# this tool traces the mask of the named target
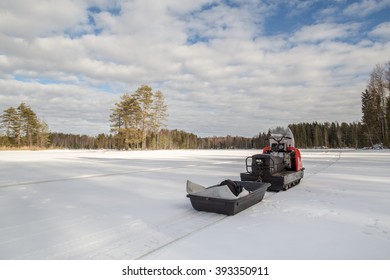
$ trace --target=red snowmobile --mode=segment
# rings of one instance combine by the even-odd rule
[[[269,138],[269,145],[264,148],[262,154],[256,154],[246,159],[246,172],[240,174],[241,180],[244,181],[251,181],[268,182],[272,185],[266,190],[271,191],[275,191],[286,190],[298,184],[304,175],[304,170],[299,149],[294,147],[295,144],[293,134],[289,128],[282,128],[280,127],[270,131],[272,132]]]
[[[272,131],[269,139],[270,145],[264,148],[262,154],[256,154],[246,158],[246,168],[247,172],[240,174],[241,181],[226,180],[217,185],[207,187],[188,181],[186,187],[189,198],[194,209],[201,211],[214,212],[229,215],[234,215],[259,202],[263,199],[266,190],[273,191],[287,190],[289,188],[298,184],[303,177],[304,173],[299,149],[295,148],[293,135],[290,129],[279,128]]]

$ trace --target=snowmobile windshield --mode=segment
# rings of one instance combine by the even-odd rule
[[[273,140],[277,142],[285,143],[293,147],[295,146],[295,142],[293,134],[289,127],[275,127],[277,128],[270,129],[271,136],[271,140]]]

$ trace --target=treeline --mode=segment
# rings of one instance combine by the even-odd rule
[[[311,123],[290,124],[289,127],[294,134],[295,142],[295,146],[302,148],[360,148],[369,146],[369,140],[364,132],[365,130],[364,125],[360,123],[346,123],[344,122],[340,124],[337,122],[327,123],[320,123],[315,122]]]
[[[295,138],[295,146],[302,148],[360,148],[372,146],[370,137],[367,133],[367,128],[361,123],[320,123],[315,122],[311,123],[290,124],[289,126],[293,133]],[[231,136],[217,137],[199,137],[194,134],[180,130],[176,130],[161,129],[158,134],[148,133],[146,139],[146,149],[150,150],[156,149],[155,142],[157,136],[159,139],[159,149],[259,149],[267,145],[267,133],[260,133],[256,136],[252,137]],[[112,149],[123,150],[123,146],[113,134],[100,134],[96,136],[92,136],[51,132],[47,134],[47,138],[46,145],[38,146],[42,148],[63,149]],[[5,136],[0,136],[2,146],[8,146],[3,143],[10,140]]]
[[[50,141],[50,148],[71,149],[115,149],[120,150],[129,149],[129,147],[125,147],[122,139],[116,135],[110,134],[100,134],[95,137],[93,136],[58,133],[50,133],[49,139]],[[151,150],[152,149],[157,149],[156,144],[156,138],[159,138],[159,149],[193,149],[197,147],[198,137],[194,134],[179,130],[175,130],[161,129],[156,136],[153,132],[149,132],[146,134],[145,149]],[[141,145],[140,147],[132,149],[141,149]]]
[[[175,129],[176,130],[161,129],[156,136],[153,132],[148,133],[146,137],[146,149],[150,150],[157,149],[155,138],[159,139],[159,149],[248,149],[262,147],[265,142],[266,134],[260,134],[256,137],[249,138],[238,136],[214,137],[207,137],[203,138],[199,137],[195,134]],[[123,142],[119,141],[115,135],[111,134],[100,134],[96,137],[92,136],[58,133],[49,133],[49,143],[48,148],[71,149],[111,149],[124,150]]]
[[[212,137],[198,138],[197,149],[251,149],[260,148],[264,147],[267,143],[267,138],[268,138],[266,133],[260,133],[256,136],[252,137],[230,136],[230,135],[223,137]]]

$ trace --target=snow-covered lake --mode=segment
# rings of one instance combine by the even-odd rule
[[[216,184],[225,179],[239,180],[239,173],[245,171],[245,158],[260,151],[253,150],[206,150],[140,151],[123,152],[117,151],[0,151],[0,259],[275,259],[390,259],[390,151],[320,150],[302,150],[305,177],[299,185],[285,192],[267,193],[262,202],[234,216],[229,216],[195,211],[186,196],[185,185],[187,179],[206,186]]]

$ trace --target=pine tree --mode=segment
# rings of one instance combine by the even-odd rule
[[[9,107],[8,109],[4,110],[4,114],[2,115],[1,116],[1,124],[5,131],[5,134],[7,138],[7,142],[11,144],[11,145],[16,143],[16,144],[19,148],[20,144],[20,138],[21,128],[20,117],[17,110],[13,107]]]
[[[139,103],[140,128],[141,134],[141,143],[142,149],[146,149],[146,139],[149,126],[150,128],[151,120],[151,115],[152,117],[151,109],[153,98],[152,88],[146,85],[143,85],[137,89],[134,95],[134,96]]]
[[[111,131],[115,133],[117,141],[118,147],[127,149],[134,147],[138,147],[138,143],[140,142],[140,108],[138,100],[132,95],[126,93],[121,96],[121,101],[115,104],[116,108],[112,109],[112,113],[110,116],[111,127]]]
[[[34,144],[34,139],[37,136],[39,128],[39,122],[37,116],[33,110],[27,105],[25,103],[21,103],[17,108],[18,113],[20,117],[21,125],[21,130],[24,137],[24,141],[27,146],[32,147]]]
[[[166,125],[165,123],[167,119],[168,114],[167,113],[167,105],[165,105],[164,96],[162,92],[158,91],[154,94],[154,98],[153,103],[151,108],[152,112],[151,119],[151,130],[152,130],[155,137],[155,146],[157,150],[159,147],[159,133],[160,129],[165,127]]]

